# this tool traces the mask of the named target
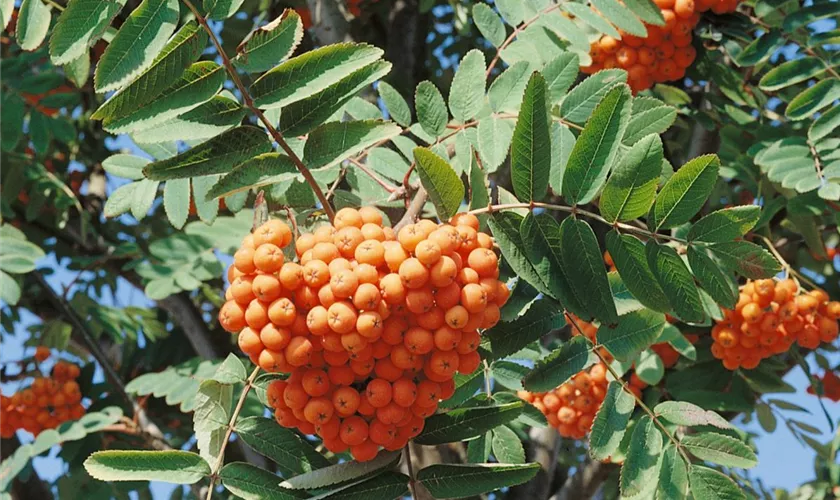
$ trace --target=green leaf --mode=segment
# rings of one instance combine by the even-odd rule
[[[624,436],[626,428],[635,407],[635,400],[633,395],[624,390],[619,382],[611,381],[608,386],[607,392],[603,401],[594,418],[590,433],[590,442],[589,453],[596,460],[602,461],[608,458],[616,451]]]
[[[174,31],[179,18],[179,0],[143,0],[139,7],[132,11],[102,55],[95,71],[94,80],[96,91],[100,93],[119,89],[151,65],[158,54]]]
[[[663,26],[665,23],[661,10],[655,3],[650,0],[625,0],[625,5],[639,18],[646,23],[658,26]]]
[[[423,130],[434,137],[440,136],[445,129],[448,118],[446,104],[440,92],[434,84],[428,81],[424,81],[419,83],[415,92],[415,106],[418,120]]]
[[[692,226],[687,235],[687,239],[691,241],[718,242],[731,241],[745,234],[755,226],[759,219],[761,211],[760,207],[756,205],[744,205],[735,207],[721,209],[705,216]]]
[[[246,37],[237,49],[237,56],[232,60],[236,66],[244,71],[254,73],[266,71],[272,68],[288,58],[294,51],[302,39],[303,35],[303,26],[299,15],[294,9],[285,9],[275,20],[255,30]]]
[[[457,409],[430,417],[426,420],[423,432],[415,438],[414,442],[424,445],[434,445],[460,441],[480,435],[500,425],[506,424],[520,415],[524,408],[524,402],[519,401],[496,406],[487,406]]]
[[[762,428],[768,433],[773,433],[777,426],[777,421],[775,415],[774,415],[770,406],[764,403],[758,403],[756,406],[756,412],[757,418]]]
[[[411,125],[411,111],[408,104],[395,88],[386,82],[380,82],[377,87],[380,95],[392,119],[402,126],[407,126]]]
[[[660,176],[663,157],[663,149],[661,140],[658,135],[651,134],[635,142],[631,148],[618,162],[604,187],[600,200],[600,212],[608,222],[625,221],[635,219],[647,213],[654,201]]]
[[[410,492],[408,486],[409,478],[403,474],[391,471],[385,471],[368,479],[345,486],[343,486],[338,489],[327,494],[314,497],[318,500],[392,500],[396,498],[402,498]]]
[[[333,465],[329,465],[319,469],[304,473],[288,479],[280,484],[281,487],[299,490],[306,490],[319,489],[339,483],[358,479],[394,465],[399,459],[401,453],[397,451],[392,452],[382,451],[373,459],[365,462],[348,461]],[[277,427],[270,419],[263,419],[273,424]]]
[[[773,30],[764,33],[745,47],[733,60],[738,65],[742,67],[750,66],[754,66],[767,59],[786,42],[785,41],[780,31]]]
[[[741,489],[732,479],[720,472],[704,466],[691,464],[689,467],[690,490],[693,494],[695,498],[699,498],[705,500],[744,500],[747,498]]]
[[[190,183],[189,179],[173,179],[164,184],[163,204],[167,217],[173,227],[180,229],[184,226],[189,215],[190,199]]]
[[[391,70],[391,64],[381,61],[377,61],[350,74],[335,84],[308,98],[294,102],[285,106],[280,116],[279,129],[283,134],[294,136],[302,135],[308,133],[322,123],[326,121],[338,111],[360,91],[369,85],[385,76]]]
[[[625,146],[632,146],[645,137],[651,134],[659,134],[665,132],[675,121],[677,114],[676,108],[665,104],[661,101],[657,99],[646,97],[635,97],[632,103],[632,115],[624,134],[622,142]]]
[[[529,79],[530,73],[529,74],[530,64],[526,61],[518,61],[509,67],[497,77],[495,78],[488,91],[488,99],[491,107],[495,112],[508,111],[514,112],[517,111],[522,101],[522,97]]]
[[[521,223],[520,230],[521,246],[537,274],[540,280],[550,291],[550,295],[558,299],[566,309],[579,316],[588,317],[594,316],[587,301],[577,295],[573,286],[566,266],[563,261],[560,224],[550,215],[546,213],[536,214],[529,212]]]
[[[74,0],[68,3],[59,17],[50,38],[49,49],[52,63],[56,65],[67,64],[81,56],[85,55],[87,50],[94,45],[105,32],[113,20],[125,4],[125,0],[104,1],[100,0]]]
[[[544,78],[538,73],[533,73],[530,78],[526,87],[519,114],[513,134],[511,148],[511,176],[514,192],[521,201],[538,201],[545,196],[548,185],[551,161],[549,124],[546,103],[546,88]]]
[[[260,500],[269,498],[279,500],[306,498],[304,493],[279,487],[280,478],[274,474],[250,464],[242,462],[233,462],[225,465],[219,472],[221,483],[233,494],[246,500]]]
[[[612,37],[620,39],[621,36],[617,29],[599,14],[594,11],[587,5],[569,2],[564,4],[562,8],[574,16],[590,26],[596,31]]]
[[[618,318],[597,238],[588,223],[568,217],[560,224],[560,247],[564,265],[568,273],[570,284],[574,284],[573,291],[581,304],[585,304],[591,315],[599,320],[604,324],[614,324]]]
[[[562,193],[562,182],[571,152],[576,140],[575,136],[570,130],[568,126],[557,123],[551,123],[551,136],[552,142],[551,147],[552,153],[552,157],[549,182],[551,188],[554,193]]]
[[[584,123],[588,119],[595,107],[614,86],[627,82],[627,72],[617,69],[606,69],[588,77],[569,92],[560,104],[560,117],[574,123]]]
[[[549,101],[552,103],[559,103],[574,82],[579,72],[579,58],[576,53],[568,52],[564,52],[546,63],[545,67],[541,71],[546,81],[547,88],[549,95]]]
[[[596,359],[591,351],[591,346],[584,336],[575,336],[535,364],[534,368],[523,378],[523,384],[526,389],[533,392],[543,392],[550,391],[566,382],[574,375],[592,365]]]
[[[239,418],[235,425],[235,429],[239,437],[252,448],[270,459],[276,463],[280,472],[287,477],[308,472],[330,466],[329,462],[308,443],[292,430],[279,426],[274,420],[259,416]]]
[[[808,130],[808,140],[815,143],[828,136],[840,126],[840,106],[835,106],[821,115],[821,116],[812,123]]]
[[[87,82],[90,76],[91,62],[89,54],[83,53],[82,55],[66,64],[63,67],[66,77],[78,88],[82,88]]]
[[[508,121],[497,118],[488,118],[480,121],[478,127],[478,137],[479,141],[478,148],[480,154],[483,162],[483,166],[490,172],[495,172],[507,157],[513,135],[513,131]]]
[[[363,69],[370,66],[382,57],[384,51],[371,45],[351,43],[339,43],[318,48],[288,60],[263,75],[254,82],[250,89],[256,105],[265,109],[285,106],[318,95]]]
[[[629,497],[637,495],[655,488],[661,467],[660,456],[663,444],[663,436],[652,419],[645,414],[635,427],[632,435],[624,464],[621,469],[620,487],[622,495]]]
[[[752,449],[738,439],[726,435],[710,432],[687,435],[681,439],[681,445],[694,456],[700,459],[729,467],[735,467],[748,469],[757,465],[758,461]]]
[[[656,199],[649,215],[650,226],[657,230],[672,228],[688,222],[704,205],[711,193],[717,179],[720,162],[716,155],[704,155],[691,160],[678,169],[674,174],[665,184]]]
[[[592,4],[599,12],[603,16],[617,27],[632,35],[644,38],[647,38],[647,31],[643,23],[625,6],[615,0],[592,0]]]
[[[466,123],[477,115],[484,103],[485,87],[485,73],[486,67],[483,53],[476,49],[472,49],[462,58],[453,78],[449,95],[449,108],[454,118],[462,123]]]
[[[380,120],[365,120],[363,121],[329,122],[322,125],[310,133],[304,147],[303,160],[310,170],[327,168],[358,154],[376,143],[385,141],[397,135],[401,132],[400,128],[392,123],[384,122]]]
[[[166,89],[152,101],[123,117],[112,119],[106,119],[103,124],[103,128],[115,134],[135,132],[148,129],[187,112],[210,100],[222,88],[226,75],[224,68],[211,61],[202,61],[194,64],[188,68],[174,84]],[[181,138],[177,136],[170,139]]]
[[[418,471],[417,480],[436,498],[461,498],[475,496],[500,490],[500,489],[524,483],[530,480],[536,475],[540,468],[538,462],[518,465],[499,464],[464,465],[446,464],[434,464]]]
[[[245,0],[203,0],[204,11],[208,19],[216,19],[218,20],[225,19],[234,15],[239,9]]]
[[[683,320],[690,323],[702,323],[706,317],[700,298],[699,292],[694,282],[692,275],[682,259],[673,248],[653,242],[648,242],[646,246],[646,254],[648,263],[654,276],[669,300],[671,306],[678,317]]]
[[[771,278],[783,269],[780,264],[768,251],[757,245],[746,241],[730,241],[713,244],[707,248],[728,268],[749,279]]]
[[[507,426],[502,425],[495,428],[492,432],[492,442],[491,442],[493,454],[499,463],[517,464],[521,464],[525,463],[525,453],[524,448],[517,434]]]
[[[5,30],[9,24],[13,15],[15,8],[15,0],[0,0],[0,22],[2,22],[2,27],[1,25],[0,30]]]
[[[791,60],[774,67],[763,76],[759,82],[759,86],[762,90],[769,91],[775,91],[797,83],[805,81],[823,72],[826,68],[823,62],[819,59],[815,57],[805,57],[797,59]]]
[[[645,309],[641,309],[618,317],[617,325],[612,326],[602,324],[597,331],[597,342],[604,347],[619,361],[631,360],[642,351],[653,345],[661,333],[666,323],[664,314]]]
[[[15,34],[18,44],[23,50],[32,51],[38,48],[44,40],[48,32],[51,19],[51,10],[49,6],[41,0],[22,0],[18,14]]]
[[[685,461],[675,446],[668,444],[662,454],[662,462],[657,491],[657,498],[679,500],[687,498],[688,488],[688,473]]]
[[[491,451],[491,433],[488,431],[487,433],[472,440],[467,443],[467,461],[470,463],[483,463],[488,461]]]
[[[499,16],[487,4],[481,3],[477,3],[473,5],[472,11],[473,19],[482,36],[495,47],[500,47],[503,43],[506,37],[506,32],[504,24]]]
[[[571,204],[585,204],[594,199],[603,186],[612,163],[619,149],[620,141],[629,120],[631,99],[629,87],[621,85],[610,90],[599,103],[577,139],[570,155],[563,181],[563,195]]]
[[[654,414],[674,424],[684,426],[696,426],[709,425],[723,429],[731,429],[734,427],[728,421],[713,411],[704,409],[694,404],[686,402],[670,401],[665,401],[657,405],[654,409]]]
[[[491,202],[489,187],[489,183],[486,175],[479,165],[474,156],[470,160],[470,168],[468,173],[469,177],[470,200],[469,207],[471,210],[488,206]],[[484,216],[479,219],[483,220],[487,217]]]
[[[181,140],[197,143],[203,142],[240,124],[246,113],[245,108],[241,107],[237,101],[220,95],[216,95],[199,106],[177,117],[158,124],[153,127],[132,133],[132,137],[136,142],[146,144],[163,143],[171,141],[173,137],[177,137]]]
[[[183,26],[167,44],[148,68],[126,87],[114,95],[94,112],[91,118],[104,121],[105,125],[131,115],[153,101],[181,78],[184,72],[199,58],[207,43],[207,34],[196,22],[189,22]],[[110,2],[100,2],[105,5]]]
[[[834,78],[823,80],[804,90],[792,99],[785,110],[785,116],[792,120],[801,120],[809,117],[820,110],[836,101],[840,96],[840,80]]]
[[[176,450],[164,451],[134,451],[110,450],[95,452],[85,460],[84,465],[87,472],[96,479],[104,481],[127,481],[150,480],[179,484],[193,484],[210,475],[210,467],[199,455],[189,452]]]
[[[738,299],[738,289],[737,285],[732,278],[723,272],[718,266],[707,254],[705,250],[697,248],[693,246],[688,246],[688,261],[694,275],[705,291],[719,304],[727,308],[733,309]]]
[[[240,126],[226,132],[185,152],[165,160],[154,162],[144,167],[143,172],[148,178],[155,180],[165,180],[231,172],[234,167],[255,156],[271,150],[271,145],[264,131],[256,127],[250,126]]]
[[[244,382],[248,375],[245,367],[241,360],[235,355],[232,352],[219,366],[211,379],[223,384],[234,384]]]
[[[488,224],[501,251],[504,258],[514,271],[516,275],[547,295],[553,296],[553,292],[546,286],[538,272],[526,256],[524,242],[520,230],[522,225],[523,217],[513,212],[506,211],[494,213],[488,220]]]
[[[511,355],[551,331],[562,327],[565,323],[563,310],[549,300],[543,299],[533,303],[523,315],[510,322],[500,323],[483,333],[484,347],[488,348],[491,352],[487,359],[499,359]]]
[[[649,385],[655,385],[659,384],[664,376],[665,367],[663,362],[659,355],[648,349],[642,352],[638,357],[635,363],[635,372],[640,380]]]
[[[19,97],[16,93],[8,92],[3,92],[1,97],[2,103],[0,107],[0,139],[3,151],[10,151],[17,145],[23,132],[23,123],[25,111],[25,105],[23,99]]]
[[[622,235],[614,230],[606,234],[606,246],[624,284],[637,300],[647,307],[660,312],[670,312],[670,305],[667,296],[658,283],[647,261],[644,244],[634,236],[628,235]]]
[[[1,299],[8,304],[12,305],[16,305],[20,299],[21,295],[21,291],[20,286],[15,279],[0,269],[0,299]]]
[[[126,154],[116,154],[107,158],[102,162],[102,166],[107,173],[117,176],[133,180],[143,179],[142,168],[150,162],[148,159],[137,156]]]
[[[464,185],[456,172],[445,160],[427,148],[418,147],[413,151],[419,176],[424,187],[427,191],[440,219],[447,220],[457,212],[465,195]]]

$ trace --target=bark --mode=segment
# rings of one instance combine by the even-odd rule
[[[525,443],[528,462],[535,462],[540,464],[540,469],[535,478],[524,484],[511,488],[509,498],[538,499],[548,498],[557,466],[558,435],[554,429],[550,427],[545,428],[532,428],[529,433],[530,440]]]
[[[404,96],[412,96],[417,83],[423,79],[422,56],[417,49],[425,46],[424,39],[425,31],[421,33],[419,26],[422,16],[419,12],[419,0],[397,0],[393,2],[388,18],[388,34],[385,46],[385,58],[394,65],[389,77],[389,82]],[[413,108],[413,99],[407,100]]]
[[[341,42],[350,41],[349,32],[349,24],[348,19],[349,15],[342,0],[307,0],[306,3],[309,9],[313,23],[311,31],[320,44],[325,45],[333,44]]]

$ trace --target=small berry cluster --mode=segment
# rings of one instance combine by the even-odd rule
[[[627,70],[631,89],[636,92],[649,88],[656,83],[676,80],[684,77],[686,69],[692,64],[696,56],[696,51],[692,44],[692,33],[700,18],[700,13],[710,10],[718,14],[736,11],[739,0],[655,0],[655,4],[660,8],[664,23],[663,27],[645,24],[647,36],[643,38],[631,35],[619,29],[620,38],[604,35],[590,45],[591,65],[582,68],[582,72],[590,74],[602,69],[621,68]]]
[[[12,437],[17,430],[23,429],[37,436],[43,430],[56,428],[65,421],[80,419],[85,413],[85,408],[81,405],[82,395],[77,380],[81,370],[75,364],[59,361],[55,364],[50,377],[35,377],[28,388],[16,392],[9,397],[0,395],[0,435],[4,438]],[[43,349],[39,348],[36,352],[36,360],[41,361],[47,358],[43,355]],[[48,356],[50,351],[44,347]]]
[[[840,378],[832,371],[826,371],[821,380],[823,388],[823,396],[821,396],[836,402],[840,401]],[[813,386],[809,386],[807,389],[807,393],[815,395],[816,393]]]
[[[348,449],[357,460],[370,460],[380,448],[398,449],[422,430],[424,419],[435,413],[439,401],[453,394],[455,372],[471,373],[480,365],[478,330],[491,327],[499,321],[501,307],[510,295],[507,286],[498,280],[498,262],[491,237],[479,231],[479,220],[471,214],[458,214],[447,225],[425,220],[403,227],[396,236],[391,228],[382,226],[382,214],[368,206],[358,210],[347,208],[338,211],[333,223],[301,236],[294,243],[299,262],[284,262],[282,249],[292,241],[291,231],[280,221],[269,221],[245,238],[242,248],[236,252],[229,276],[232,281],[218,319],[226,330],[239,334],[239,347],[266,371],[291,373],[287,380],[272,382],[267,393],[278,423],[286,427],[296,427],[306,434],[319,434],[327,448],[337,453]]]
[[[723,309],[724,317],[713,326],[711,352],[729,370],[756,368],[762,359],[786,352],[795,341],[801,346],[810,349],[817,348],[821,342],[831,342],[838,337],[838,320],[840,316],[840,302],[831,301],[824,291],[818,289],[802,294],[797,283],[791,279],[776,281],[771,278],[749,282],[743,287],[734,310]]]

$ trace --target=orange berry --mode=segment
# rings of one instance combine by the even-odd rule
[[[686,19],[690,18],[694,15],[695,9],[695,4],[694,0],[676,0],[674,6],[674,12],[680,17]]]
[[[254,260],[256,253],[254,249],[245,247],[246,248],[239,248],[234,255],[234,265],[237,270],[243,273],[248,274],[254,273],[256,270],[256,266]]]
[[[478,313],[483,312],[488,303],[487,294],[481,286],[475,283],[471,283],[464,286],[461,291],[461,303],[468,312],[473,313]]]
[[[51,352],[49,347],[45,346],[37,346],[34,356],[38,362],[42,362],[50,357]]]
[[[379,287],[382,298],[387,304],[393,305],[402,303],[405,299],[406,295],[405,287],[399,274],[392,273],[383,277],[380,281]]]
[[[302,366],[309,362],[309,360],[312,354],[313,346],[310,340],[304,337],[292,337],[284,352],[285,354],[286,361],[293,366]]]
[[[254,253],[253,259],[255,267],[260,271],[267,273],[273,273],[279,271],[284,262],[284,256],[280,247],[269,243],[258,246]]]
[[[245,310],[243,306],[234,301],[228,301],[221,307],[219,314],[219,321],[222,327],[227,331],[231,333],[236,333],[246,326],[245,319]]]
[[[339,435],[341,440],[345,443],[351,446],[359,445],[367,440],[369,431],[368,425],[360,416],[350,416],[343,421],[340,427],[340,431]]]
[[[347,227],[352,227],[361,228],[364,222],[362,214],[358,210],[347,207],[336,212],[333,223],[334,227],[338,230]]]
[[[265,303],[258,300],[253,300],[247,307],[244,315],[245,321],[249,327],[257,331],[261,330],[265,325],[269,323],[268,310],[268,304]]]

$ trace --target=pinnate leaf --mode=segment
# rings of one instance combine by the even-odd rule
[[[729,429],[733,427],[728,421],[713,411],[704,409],[692,403],[675,401],[665,401],[657,405],[654,409],[654,414],[676,425],[689,426],[711,425],[723,429]]]
[[[250,464],[242,462],[233,462],[225,465],[219,472],[219,478],[224,486],[232,493],[238,497],[247,500],[260,500],[268,498],[279,500],[289,500],[306,497],[305,493],[297,491],[284,489],[279,486],[280,478],[274,474]]]
[[[592,365],[596,358],[592,353],[590,344],[585,337],[578,335],[562,345],[547,356],[536,363],[534,367],[524,378],[522,382],[526,389],[533,392],[544,392],[552,390],[566,382],[574,375]]]
[[[530,78],[526,87],[518,119],[513,134],[511,148],[511,175],[514,192],[521,201],[537,201],[543,198],[547,190],[551,163],[550,135],[546,97],[546,87],[544,78],[538,73],[533,73]]]
[[[299,15],[294,9],[285,9],[281,15],[273,21],[255,30],[246,37],[237,49],[237,55],[232,62],[239,68],[245,71],[252,72],[267,71],[282,62],[292,54],[302,39],[303,35],[303,26]]]
[[[51,20],[51,11],[49,6],[41,0],[22,0],[18,14],[15,34],[18,44],[23,50],[32,51],[38,48],[44,40],[48,32]]]
[[[678,317],[684,321],[696,323],[702,322],[705,318],[705,314],[697,287],[691,274],[684,262],[673,248],[653,242],[648,242],[646,246],[646,252],[648,263],[653,274],[668,299],[671,306]]]
[[[781,271],[781,265],[768,251],[753,243],[745,241],[729,241],[714,244],[708,247],[714,255],[718,257],[726,267],[749,279],[769,278]]]
[[[426,445],[434,445],[460,441],[480,435],[500,425],[506,424],[516,418],[523,412],[525,402],[519,401],[500,405],[465,408],[457,409],[430,417],[426,420],[423,432],[414,439],[416,443]]]
[[[628,152],[620,159],[606,183],[600,199],[600,212],[608,222],[633,220],[647,213],[654,201],[660,176],[663,157],[663,149],[661,140],[658,135],[651,134],[635,142]]]
[[[235,425],[235,429],[239,437],[252,448],[275,462],[283,475],[288,476],[306,473],[329,466],[329,462],[312,447],[292,430],[277,425],[274,420],[259,416],[239,418]]]
[[[572,288],[581,304],[586,303],[592,316],[607,324],[614,324],[618,317],[596,236],[588,223],[569,217],[560,224],[560,246],[564,264],[569,274],[570,282],[577,286]]]
[[[449,106],[454,118],[460,122],[465,123],[477,115],[484,102],[485,88],[485,61],[483,53],[476,49],[472,49],[462,58],[451,84],[449,98]]]
[[[133,481],[150,480],[181,484],[193,484],[210,474],[210,466],[197,454],[180,450],[158,451],[135,451],[109,450],[94,452],[84,463],[85,468],[92,477],[104,481]]]
[[[506,37],[506,32],[504,24],[499,16],[495,13],[491,7],[484,3],[475,3],[472,9],[473,18],[477,27],[483,36],[495,47],[501,46]]]
[[[689,221],[703,206],[711,193],[717,179],[720,162],[716,155],[704,155],[691,160],[678,169],[666,183],[658,195],[649,215],[650,226],[658,230],[675,227]]]
[[[288,479],[280,484],[281,487],[299,490],[319,489],[343,482],[358,479],[389,467],[399,460],[400,451],[391,452],[383,450],[372,460],[365,462],[350,461],[326,466],[317,470],[313,470]],[[293,434],[293,430],[288,431]]]
[[[500,490],[502,488],[524,483],[530,480],[536,475],[540,468],[539,464],[534,463],[520,465],[504,464],[459,465],[451,464],[437,464],[426,467],[418,472],[417,478],[435,498],[461,498],[475,496]]]
[[[94,82],[97,93],[119,89],[148,67],[164,46],[174,31],[179,19],[179,0],[144,0],[141,4],[130,14],[104,52],[101,57],[94,74]]]
[[[596,108],[575,143],[568,161],[563,180],[563,196],[572,204],[585,204],[595,198],[603,186],[612,163],[619,149],[620,139],[623,135],[630,116],[631,97],[629,89],[626,85],[621,85],[609,90]]]
[[[448,118],[446,104],[440,92],[434,84],[428,81],[424,81],[419,83],[415,92],[415,103],[416,111],[419,123],[424,131],[434,137],[441,135],[445,129]]]
[[[657,492],[657,497],[677,500],[681,500],[687,498],[688,488],[688,473],[686,463],[682,456],[674,445],[669,445],[664,450],[662,456],[662,463]]]
[[[692,226],[687,235],[687,240],[710,242],[722,242],[731,241],[745,234],[755,226],[759,219],[761,212],[760,206],[755,205],[744,205],[717,210],[703,217]]]
[[[417,170],[422,183],[435,207],[439,217],[443,220],[447,220],[457,212],[465,195],[465,188],[459,176],[447,162],[429,149],[418,147],[413,152],[416,162]]]
[[[49,46],[52,64],[58,65],[67,64],[84,54],[102,36],[125,4],[125,0],[104,1],[100,0],[74,0],[68,3],[58,19],[51,35]]]
[[[657,281],[648,263],[645,251],[645,246],[638,238],[612,230],[606,236],[606,246],[624,284],[634,297],[645,306],[658,312],[670,312],[670,305],[667,297]]]
[[[746,496],[741,489],[732,479],[720,472],[704,466],[691,464],[689,467],[689,472],[690,490],[695,497],[707,500],[745,500]]]
[[[603,460],[610,457],[617,449],[624,437],[627,425],[635,407],[635,400],[633,395],[624,390],[618,381],[610,381],[604,400],[597,412],[590,431],[590,455],[597,460]]]
[[[617,359],[621,361],[630,360],[655,343],[665,326],[665,315],[648,309],[641,309],[618,317],[618,322],[615,326],[601,324],[597,332],[597,341],[602,345]]]
[[[728,467],[751,468],[757,465],[758,461],[752,449],[738,439],[726,435],[709,432],[687,435],[682,438],[681,445],[697,458]]]
[[[550,300],[544,299],[536,302],[529,307],[525,314],[510,322],[499,323],[484,333],[484,347],[491,351],[488,359],[499,359],[514,353],[553,330],[562,327],[565,323],[563,310]]]
[[[248,159],[271,150],[271,145],[264,131],[256,127],[250,126],[241,126],[230,130],[185,152],[165,160],[154,162],[144,167],[143,172],[146,177],[155,180],[164,180],[191,177],[229,172],[236,166]]]
[[[635,427],[630,440],[626,458],[621,470],[620,486],[622,495],[630,497],[649,491],[656,485],[660,470],[661,462],[659,456],[662,450],[663,440],[662,434],[651,418],[645,415],[639,421]]]
[[[379,93],[392,119],[402,126],[409,126],[411,123],[411,111],[408,104],[395,88],[386,82],[380,82],[378,86]]]

